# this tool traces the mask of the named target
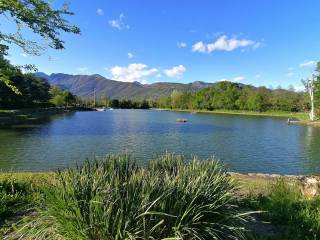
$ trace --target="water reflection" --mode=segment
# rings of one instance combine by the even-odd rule
[[[95,156],[102,156],[110,152],[121,152],[126,151],[135,155],[140,164],[144,164],[156,155],[167,151],[184,154],[189,157],[196,155],[202,158],[209,158],[214,156],[226,165],[230,170],[245,172],[265,172],[295,174],[302,174],[320,171],[320,129],[292,125],[288,126],[283,118],[251,117],[207,114],[196,114],[155,111],[131,110],[115,110],[104,112],[77,112],[51,116],[32,126],[17,126],[5,129],[0,129],[0,169],[47,170],[62,168]],[[188,122],[183,124],[175,122],[175,118],[189,118]]]
[[[301,159],[304,164],[304,168],[308,168],[309,169],[305,171],[306,173],[311,172],[319,172],[320,170],[320,137],[319,139],[320,133],[320,129],[314,127],[308,126],[301,128],[300,149],[301,147]]]

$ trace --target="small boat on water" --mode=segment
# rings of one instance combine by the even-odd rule
[[[104,107],[101,108],[95,108],[95,110],[100,112],[108,110]]]
[[[188,121],[186,118],[178,118],[177,117],[176,122],[184,123]]]

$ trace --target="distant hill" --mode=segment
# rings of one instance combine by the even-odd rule
[[[155,99],[166,96],[169,96],[173,90],[188,91],[195,91],[205,87],[209,87],[213,84],[199,81],[187,84],[177,83],[158,82],[151,84],[142,84],[138,82],[122,82],[108,79],[98,74],[90,75],[72,75],[60,73],[54,73],[50,75],[40,72],[35,75],[47,79],[50,84],[72,92],[73,93],[79,96],[86,97],[92,97],[95,88],[97,97],[107,97],[115,99],[130,99],[134,100]]]

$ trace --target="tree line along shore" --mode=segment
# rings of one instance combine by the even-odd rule
[[[12,89],[6,86],[5,82],[0,81],[0,109],[4,109],[1,114],[6,113],[5,109],[46,109],[44,108],[86,109],[97,107],[125,108],[130,109],[147,109],[152,108],[183,111],[200,112],[207,112],[233,114],[240,114],[270,116],[281,116],[289,118],[293,117],[305,121],[308,119],[306,113],[310,111],[310,102],[308,96],[303,92],[296,92],[292,89],[287,90],[279,88],[274,90],[263,87],[242,86],[241,84],[224,81],[195,92],[184,92],[173,90],[169,96],[154,100],[146,99],[142,101],[136,101],[128,99],[112,99],[106,98],[88,99],[79,97],[74,95],[70,92],[59,88],[55,86],[50,86],[46,80],[36,76],[32,73],[23,73],[20,68],[14,66],[5,58],[0,56],[0,65],[1,69],[6,69],[6,75],[18,92],[13,91]],[[315,96],[316,115],[319,111],[319,92],[316,87]],[[314,85],[318,87],[318,82]]]

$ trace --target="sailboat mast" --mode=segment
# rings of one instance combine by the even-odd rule
[[[96,105],[96,88],[94,88],[94,108]]]

